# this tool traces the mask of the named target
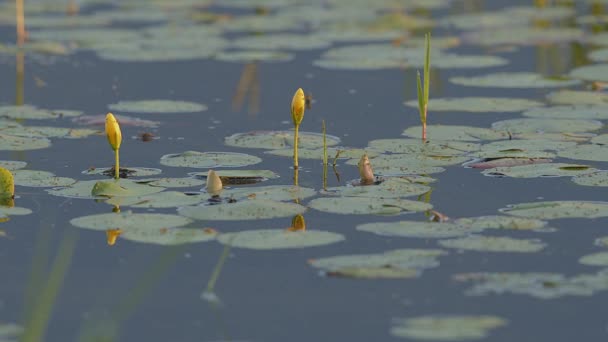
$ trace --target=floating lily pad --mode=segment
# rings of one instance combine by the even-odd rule
[[[459,85],[478,87],[511,88],[542,88],[561,87],[577,85],[582,82],[578,80],[572,80],[565,78],[549,78],[536,73],[526,72],[511,72],[509,73],[504,72],[500,73],[494,73],[481,76],[465,77],[453,77],[449,79],[450,82]]]
[[[387,279],[410,278],[418,276],[421,270],[435,267],[439,265],[437,258],[448,253],[441,250],[435,249],[400,249],[376,254],[343,255],[317,259],[314,259],[309,262],[312,266],[323,270],[328,276],[334,276],[354,278],[375,279]]]
[[[608,145],[608,134],[601,134],[594,137],[589,141],[594,144],[604,145]]]
[[[421,154],[415,155],[413,154],[391,154],[387,155],[382,155],[372,158],[371,162],[374,170],[379,170],[387,168],[395,168],[400,167],[412,169],[439,166],[446,166],[460,164],[471,159],[470,157],[458,156],[427,155]],[[357,165],[358,160],[359,158],[355,159],[351,159],[345,163],[349,165]]]
[[[488,29],[506,27],[527,26],[537,20],[547,21],[567,18],[575,14],[575,10],[564,7],[525,7],[515,7],[505,8],[501,10],[451,15],[443,19],[442,24],[445,26],[452,26],[463,30],[480,29]]]
[[[103,179],[105,180],[79,181],[67,187],[54,188],[47,190],[49,194],[62,197],[77,198],[86,198],[88,199],[104,197],[118,197],[139,196],[163,191],[164,188],[140,184],[126,179],[112,180]],[[96,184],[98,184],[97,188],[96,195],[93,195],[92,192]]]
[[[115,104],[108,105],[109,109],[114,111],[125,112],[148,113],[186,113],[201,112],[207,110],[207,106],[206,105],[193,102],[166,100],[140,100],[138,101],[121,101]]]
[[[523,140],[515,140],[494,141],[481,145],[480,150],[482,152],[495,152],[508,154],[509,152],[532,151],[555,151],[565,149],[577,145],[576,142],[561,141],[539,140],[525,139]]]
[[[601,92],[593,91],[571,90],[561,90],[552,92],[547,95],[547,99],[552,103],[556,104],[579,105],[608,105],[608,94]]]
[[[536,132],[556,133],[563,132],[585,132],[597,130],[603,127],[601,122],[593,120],[571,119],[546,119],[524,118],[522,119],[510,119],[496,122],[492,124],[492,129],[507,131],[513,133]]]
[[[55,119],[65,117],[72,117],[77,116],[83,113],[79,111],[65,110],[54,110],[40,109],[34,106],[28,105],[22,105],[20,106],[0,106],[0,117],[5,117],[13,119]]]
[[[121,126],[127,126],[147,128],[155,128],[159,126],[161,122],[157,121],[146,120],[138,118],[122,115],[114,115]],[[73,122],[84,125],[88,125],[103,126],[105,123],[105,115],[83,115],[72,119]]]
[[[331,147],[327,148],[327,153],[329,158],[334,158],[338,154],[338,159],[353,158],[360,158],[363,154],[367,154],[370,157],[376,156],[378,152],[370,149],[366,149],[346,147],[339,146],[337,147]],[[322,160],[324,157],[324,153],[323,148],[310,149],[304,148],[298,148],[298,157],[301,159],[315,159]],[[266,151],[265,153],[280,156],[289,157],[293,157],[293,148],[285,148],[287,149],[282,149]]]
[[[529,295],[541,299],[553,299],[565,296],[590,296],[599,291],[603,291],[608,290],[608,273],[603,270],[595,274],[581,274],[569,278],[561,274],[553,273],[480,273],[458,274],[454,276],[455,280],[460,281],[471,281],[476,283],[471,289],[466,291],[466,294],[475,296],[491,294],[491,293],[500,294],[508,293]]]
[[[15,183],[15,185],[34,187],[57,187],[68,186],[77,182],[75,179],[64,177],[59,177],[54,174],[50,172],[45,171],[27,170],[17,170],[13,172]]]
[[[35,126],[22,126],[18,127],[13,127],[0,130],[4,134],[15,136],[38,138],[61,138],[76,139],[83,138],[100,133],[98,130],[57,127]]]
[[[205,184],[204,180],[188,177],[182,178],[163,178],[152,180],[145,183],[152,186],[157,186],[167,188],[184,188],[200,186]]]
[[[16,151],[20,151],[42,149],[47,148],[51,146],[51,142],[49,139],[45,138],[22,137],[4,134],[0,134],[0,150]]]
[[[139,208],[168,208],[192,205],[198,204],[207,198],[200,195],[187,195],[183,193],[174,191],[167,191],[140,196],[131,196],[124,199],[124,196],[118,197],[113,197],[107,200],[106,203],[116,206],[125,206]]]
[[[508,139],[508,134],[509,133],[491,129],[478,127],[451,125],[427,125],[427,135],[433,140],[460,141],[476,142],[482,140],[493,140]],[[406,129],[403,133],[403,135],[414,138],[421,138],[422,126],[414,126]]]
[[[280,176],[273,171],[267,170],[214,170],[217,175],[219,176],[222,181],[222,184],[227,185],[252,184],[264,181],[270,179],[278,178]],[[208,172],[194,172],[188,174],[193,177],[206,179]]]
[[[608,81],[608,64],[595,64],[591,65],[583,66],[573,69],[570,73],[570,77],[577,78],[585,80],[596,81],[600,81],[604,82]]]
[[[163,172],[162,170],[155,168],[133,167],[120,167],[120,171],[121,173],[125,172],[128,177],[141,177],[157,175]],[[114,176],[114,167],[110,168],[91,168],[84,171],[81,173],[88,175],[106,175]]]
[[[295,231],[291,231],[284,229],[265,229],[263,230],[252,230],[233,233],[226,233],[218,235],[218,241],[224,244],[228,244],[234,247],[261,250],[282,249],[303,248],[327,245],[343,241],[345,238],[343,235],[331,232],[313,230]]]
[[[458,98],[448,98],[430,99],[428,106],[430,111],[472,112],[477,113],[485,113],[494,112],[498,113],[515,112],[526,110],[530,108],[542,106],[542,103],[536,101],[520,98],[485,97],[462,97]],[[411,107],[418,107],[418,100],[414,100],[404,103]],[[429,131],[429,136],[432,136]]]
[[[552,133],[540,132],[527,132],[514,134],[513,136],[521,140],[544,140],[548,142],[574,142],[578,143],[587,142],[592,138],[597,135],[593,133],[577,132],[556,132]]]
[[[606,237],[601,237],[596,239],[595,241],[595,245],[603,247],[608,247],[608,236],[604,236]]]
[[[454,221],[456,224],[468,227],[474,229],[497,229],[520,230],[537,230],[546,229],[547,222],[536,219],[492,215],[494,216],[485,216],[466,218],[460,218]]]
[[[22,161],[16,161],[0,160],[0,167],[4,168],[8,170],[12,171],[24,168],[27,166],[27,163]]]
[[[251,131],[253,132],[238,133],[225,138],[225,144],[229,146],[241,147],[246,148],[279,149],[293,146],[294,137],[292,131]],[[309,132],[299,132],[299,138],[298,147],[303,149],[307,148],[312,149],[323,147],[323,138],[322,134]],[[332,146],[336,145],[340,142],[340,138],[331,135],[327,135],[327,145]]]
[[[10,217],[8,216],[16,215],[20,216],[23,215],[28,215],[32,213],[32,210],[25,208],[18,207],[14,207],[0,206],[0,218],[3,219]]]
[[[126,229],[120,234],[120,238],[132,241],[150,244],[165,245],[169,246],[205,242],[215,240],[218,234],[215,230],[211,229],[176,228],[152,228],[141,226],[143,227],[133,227]]]
[[[558,152],[558,156],[565,158],[577,160],[602,161],[608,161],[608,148],[602,145],[588,144],[583,145],[578,145]]]
[[[461,155],[467,152],[479,150],[480,145],[475,143],[456,141],[432,141],[424,142],[419,139],[379,139],[370,141],[367,145],[371,148],[380,151],[398,154],[421,154],[431,156],[454,156]]]
[[[234,167],[241,167],[259,163],[263,160],[255,156],[241,153],[223,152],[208,152],[186,151],[186,152],[175,154],[168,154],[161,157],[160,163],[167,166],[180,167],[203,168]]]
[[[571,106],[564,106],[542,107],[530,109],[522,113],[522,116],[546,119],[577,119],[600,120],[608,119],[608,106],[596,105],[575,105]]]
[[[290,53],[278,51],[262,50],[243,50],[241,51],[236,51],[222,52],[215,55],[215,59],[219,61],[226,62],[235,62],[239,63],[254,62],[287,62],[293,60],[295,57],[295,55]]]
[[[265,219],[294,216],[294,215],[301,214],[306,211],[306,207],[293,203],[287,203],[263,199],[255,199],[251,200],[245,200],[234,203],[227,203],[216,205],[192,206],[179,208],[178,211],[181,215],[198,220],[248,220]]]
[[[484,29],[465,34],[463,40],[467,43],[485,46],[493,46],[510,44],[519,45],[554,44],[581,40],[584,35],[584,31],[578,28],[556,27],[546,28],[548,29],[528,26],[520,26],[516,27],[508,27],[492,29]]]
[[[578,175],[572,178],[572,181],[577,184],[585,186],[591,186],[608,187],[608,172],[604,171],[595,172],[586,174]]]
[[[464,250],[468,250],[490,252],[505,252],[524,253],[537,252],[542,250],[546,245],[538,240],[526,239],[516,239],[508,237],[492,237],[471,235],[471,236],[461,238],[439,241],[439,244],[448,248],[454,248]]]
[[[473,229],[464,226],[451,223],[408,221],[399,221],[395,222],[388,222],[370,223],[358,225],[356,230],[368,232],[383,236],[418,238],[432,238],[436,239],[465,236],[478,231],[482,229]]]
[[[100,214],[84,216],[72,219],[70,223],[76,227],[96,230],[119,229],[125,232],[131,229],[139,230],[143,227],[152,231],[156,229],[165,229],[187,225],[193,221],[182,216],[166,214],[146,213],[140,214],[129,212],[122,212],[120,213],[114,213]]]
[[[604,267],[608,266],[608,252],[600,252],[598,253],[597,253],[586,255],[580,258],[579,261],[582,264],[592,266],[604,266]]]
[[[313,189],[299,186],[281,185],[272,185],[268,186],[250,187],[228,189],[224,190],[221,197],[243,199],[247,198],[252,199],[262,199],[278,201],[292,201],[300,199],[304,199],[315,195],[316,191]]]
[[[311,201],[308,205],[312,208],[320,211],[338,214],[363,214],[386,215],[396,215],[405,212],[416,212],[430,210],[433,206],[427,203],[400,199],[366,198],[367,197],[341,197],[339,198],[318,198]]]
[[[494,316],[422,316],[418,317],[394,320],[391,332],[393,336],[419,340],[456,341],[483,339],[489,335],[490,331],[496,328],[507,325],[507,320]]]
[[[589,174],[598,170],[587,165],[556,163],[541,163],[539,164],[523,165],[519,166],[505,167],[499,167],[487,169],[482,172],[484,175],[493,176],[520,178],[554,177],[573,176]]]
[[[509,167],[534,164],[547,163],[553,162],[551,159],[541,158],[532,159],[528,158],[519,158],[501,157],[497,159],[488,159],[474,160],[470,162],[463,164],[463,166],[479,169],[488,169],[500,167]]]
[[[548,201],[544,202],[538,202],[524,203],[512,205],[506,208],[500,210],[506,214],[524,217],[542,219],[577,218],[596,218],[608,216],[608,202],[574,201]]]
[[[232,42],[234,47],[245,49],[263,49],[278,50],[282,49],[291,50],[303,50],[322,49],[330,46],[331,42],[320,35],[283,34],[270,34],[266,35],[256,35],[241,37]]]
[[[379,184],[375,185],[357,186],[347,186],[328,188],[327,191],[332,194],[343,196],[367,197],[384,198],[400,198],[421,195],[431,190],[431,188],[425,185],[418,184],[407,178],[391,177],[386,179]]]

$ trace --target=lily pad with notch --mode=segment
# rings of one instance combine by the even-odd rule
[[[215,240],[218,234],[215,230],[211,229],[179,228],[153,228],[143,227],[132,227],[121,232],[120,238],[135,242],[157,245],[170,246],[206,242]]]
[[[235,203],[225,203],[214,205],[186,206],[178,209],[179,214],[197,220],[226,220],[230,221],[267,219],[283,217],[288,217],[304,213],[307,207],[294,203],[288,203],[262,199],[251,199],[249,200],[238,201]]]
[[[369,214],[376,215],[397,215],[402,213],[419,212],[432,209],[432,205],[427,203],[402,199],[391,199],[363,197],[340,197],[338,198],[317,198],[309,202],[308,206],[319,211],[338,214],[352,214],[365,215]]]
[[[238,167],[247,166],[259,163],[263,160],[255,156],[247,154],[230,152],[208,152],[186,151],[186,152],[174,154],[168,154],[161,157],[160,162],[163,165],[175,167],[206,168],[233,167]]]

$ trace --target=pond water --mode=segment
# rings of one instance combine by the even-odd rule
[[[16,200],[1,207],[0,246],[0,341],[471,341],[605,341],[608,337],[605,302],[608,298],[608,202],[604,202],[608,182],[605,121],[608,117],[606,32],[607,1],[360,0],[235,0],[109,1],[27,0],[24,16],[29,39],[21,49],[15,46],[15,3],[0,1],[0,117],[0,165],[14,172]],[[424,68],[424,33],[432,32],[428,143],[421,142],[415,73]],[[137,171],[117,187],[99,171],[113,166],[114,156],[103,131],[106,112],[115,113],[122,129],[121,167]],[[264,182],[226,184],[219,204],[206,193],[204,176],[210,170],[264,170]],[[291,99],[300,86],[312,99],[300,127],[299,187],[293,187]],[[365,151],[381,184],[353,187],[359,176],[357,162]],[[329,164],[324,191],[321,134],[323,121],[327,127]],[[90,193],[97,181],[110,181],[103,193]],[[431,223],[433,211],[450,219]],[[342,153],[332,168],[337,149]]]

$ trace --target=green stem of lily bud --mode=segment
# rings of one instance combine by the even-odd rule
[[[115,174],[114,178],[118,180],[119,178],[120,171],[119,160],[119,149],[116,149],[115,152]]]
[[[299,136],[298,138],[299,132],[299,125],[295,125],[294,136],[294,167],[296,170],[299,166],[298,161],[298,144]]]

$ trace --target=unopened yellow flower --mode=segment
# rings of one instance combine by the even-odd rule
[[[11,172],[7,169],[0,167],[0,198],[5,199],[12,199],[14,196],[14,178]]]
[[[299,126],[303,119],[305,110],[305,101],[306,103],[304,91],[300,88],[298,88],[293,97],[291,105],[291,113],[293,122],[295,126]]]
[[[223,185],[221,180],[219,176],[212,170],[209,170],[208,173],[206,181],[206,189],[209,194],[213,196],[219,196],[223,189]]]
[[[287,230],[292,232],[299,231],[305,231],[306,229],[306,224],[304,218],[301,214],[299,214],[293,217],[291,226]]]
[[[108,141],[114,151],[116,151],[120,148],[122,137],[120,127],[116,119],[111,112],[106,115],[105,126],[105,130]]]
[[[374,182],[375,177],[372,168],[371,163],[367,155],[368,154],[364,154],[358,163],[358,167],[360,176],[360,179],[362,183],[367,184]]]

